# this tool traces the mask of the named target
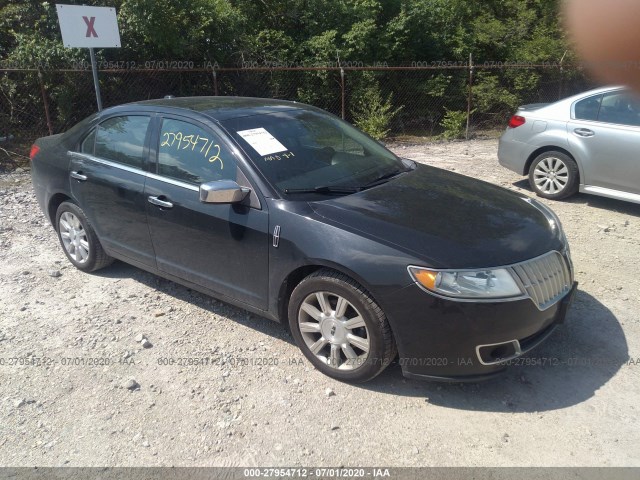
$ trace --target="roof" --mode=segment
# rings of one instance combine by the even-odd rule
[[[198,97],[180,97],[149,100],[137,102],[128,105],[133,105],[165,107],[190,110],[203,113],[219,121],[233,118],[273,113],[289,110],[310,110],[315,108],[305,104],[290,101],[250,97],[208,96]]]

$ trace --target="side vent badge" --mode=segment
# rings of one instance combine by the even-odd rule
[[[276,249],[277,248],[279,244],[280,234],[281,227],[278,225],[276,225],[274,229],[273,236],[273,245]]]

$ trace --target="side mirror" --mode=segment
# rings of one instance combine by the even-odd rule
[[[228,204],[241,202],[252,190],[248,188],[239,186],[235,181],[229,180],[219,180],[201,184],[199,190],[200,201],[204,203],[209,203]]]

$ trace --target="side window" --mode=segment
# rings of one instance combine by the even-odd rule
[[[600,109],[600,105],[602,100],[602,95],[599,95],[591,97],[578,101],[575,105],[574,112],[575,110],[575,118],[581,120],[587,120],[596,121],[598,118],[598,113]]]
[[[137,168],[142,168],[143,162],[143,155],[145,139],[150,121],[150,117],[146,116],[122,116],[108,119],[99,125],[96,132],[95,151],[96,156],[131,166]]]
[[[232,153],[215,134],[190,123],[173,119],[164,119],[161,126],[158,162],[158,174],[193,184],[200,184],[221,179],[236,180],[236,164]]]
[[[603,96],[598,119],[598,121],[623,125],[640,126],[640,100],[626,92],[613,92]]]
[[[81,144],[80,148],[80,152],[89,154],[94,155],[94,148],[96,133],[96,129],[92,129],[90,133],[85,137]]]

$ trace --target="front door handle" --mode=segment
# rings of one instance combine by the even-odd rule
[[[595,135],[595,134],[596,133],[589,129],[585,128],[577,128],[573,130],[575,134],[582,137],[591,137]]]
[[[76,171],[71,171],[70,176],[72,178],[81,181],[86,181],[88,177],[80,172]]]
[[[170,202],[165,200],[161,200],[159,197],[153,196],[149,196],[148,199],[149,203],[153,204],[160,207],[170,209],[168,208],[173,208],[173,203]]]

